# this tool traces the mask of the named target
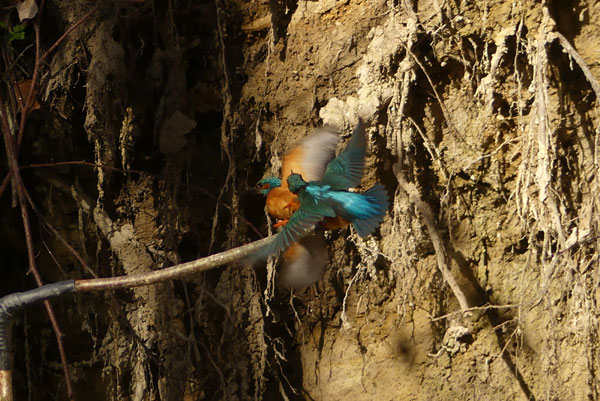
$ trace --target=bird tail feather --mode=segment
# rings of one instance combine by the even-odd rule
[[[368,200],[373,214],[366,218],[362,219],[358,219],[351,221],[360,237],[365,237],[375,231],[379,226],[383,220],[383,218],[389,205],[387,190],[381,184],[377,184],[362,194],[364,198]]]

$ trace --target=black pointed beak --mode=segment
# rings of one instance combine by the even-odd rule
[[[250,187],[245,190],[243,194],[246,195],[255,195],[260,194],[259,189],[260,188],[254,187]]]

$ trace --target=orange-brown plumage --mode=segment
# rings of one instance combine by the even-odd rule
[[[272,177],[265,178],[259,182],[259,191],[266,196],[266,207],[269,214],[279,221],[273,226],[278,227],[284,226],[295,212],[301,207],[297,196],[289,191],[287,179],[292,173],[300,174],[309,181],[316,181],[322,178],[328,163],[335,156],[335,150],[339,137],[336,131],[330,127],[324,127],[299,142],[283,157],[280,178]],[[296,288],[308,285],[318,280],[323,273],[327,260],[327,251],[324,238],[322,233],[316,233],[290,245],[283,254],[285,263],[281,273],[282,280],[289,287]],[[335,222],[331,222],[332,226],[338,227]],[[331,221],[337,221],[334,217]]]
[[[307,173],[303,164],[303,161],[307,155],[305,147],[300,143],[284,156],[282,163],[281,176],[281,188],[288,188],[287,178],[292,172],[297,173],[302,175]]]
[[[325,127],[317,130],[314,134],[300,141],[282,158],[281,177],[278,181],[278,186],[275,187],[273,178],[261,180],[261,192],[267,195],[266,203],[268,214],[280,220],[288,220],[295,211],[300,207],[297,196],[290,192],[288,188],[287,178],[292,172],[300,174],[308,181],[318,180],[322,178],[328,162],[333,158],[339,137],[336,131],[330,127]]]
[[[343,228],[350,224],[350,222],[342,217],[341,216],[338,216],[334,217],[327,217],[322,220],[319,224],[323,229],[328,230],[333,230]]]
[[[298,200],[297,196],[290,192],[287,187],[276,187],[269,191],[266,200],[267,211],[270,215],[280,220],[288,220],[291,216],[300,206]]]
[[[301,287],[311,284],[320,278],[327,262],[327,251],[322,229],[311,232],[317,227],[328,230],[338,229],[352,223],[361,237],[368,235],[379,226],[388,204],[387,193],[380,184],[376,185],[363,194],[351,193],[348,189],[359,185],[363,175],[366,140],[363,123],[360,118],[345,149],[333,160],[334,153],[338,138],[337,134],[326,128],[320,130],[301,141],[282,158],[281,178],[267,177],[259,182],[261,193],[267,196],[266,205],[269,214],[280,220],[274,226],[279,227],[284,226],[271,245],[261,250],[260,258],[283,251],[284,264],[281,273],[283,281],[292,287]]]

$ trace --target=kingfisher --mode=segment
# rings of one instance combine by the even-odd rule
[[[336,171],[340,185],[346,185],[346,189],[360,185],[363,173],[366,148],[366,139],[363,119],[359,117],[357,125],[346,148],[332,161],[339,138],[336,130],[331,127],[323,127],[307,138],[299,142],[290,152],[285,155],[282,163],[281,178],[275,177],[268,177],[261,180],[257,184],[259,192],[267,197],[266,204],[268,213],[278,220],[274,226],[281,227],[285,225],[291,216],[300,206],[297,195],[290,192],[287,183],[287,179],[292,172],[299,174],[308,181],[319,181],[327,171]],[[330,230],[344,227],[350,223],[340,216],[326,218],[319,224],[322,228]]]
[[[346,148],[335,158],[327,163],[322,179],[312,180],[291,168],[286,178],[286,191],[293,195],[293,202],[286,203],[283,208],[290,211],[282,230],[278,233],[274,241],[258,252],[257,257],[261,258],[288,249],[311,232],[319,225],[325,228],[333,228],[342,227],[350,222],[361,237],[367,236],[379,226],[388,207],[388,193],[381,184],[377,184],[362,194],[348,191],[348,189],[358,186],[362,180],[366,142],[363,120],[359,118],[358,123]],[[265,188],[267,196],[274,190],[271,186],[270,189]],[[269,208],[269,203],[267,198],[267,208],[270,214],[274,215]]]
[[[363,193],[351,192],[347,190],[346,183],[342,183],[343,177],[336,172],[326,173],[321,181],[306,182],[300,174],[294,173],[287,178],[289,190],[298,196],[300,206],[271,243],[264,248],[260,252],[264,254],[271,254],[280,252],[307,235],[324,219],[338,216],[350,222],[356,230],[359,236],[365,237],[377,229],[381,223],[389,205],[387,192],[383,186],[378,183]]]
[[[326,126],[317,130],[314,134],[300,141],[283,157],[281,172],[281,178],[275,177],[268,177],[261,180],[257,184],[259,193],[266,196],[266,205],[268,213],[278,220],[274,226],[279,227],[283,226],[291,216],[299,207],[297,196],[288,190],[287,179],[292,170],[301,174],[309,180],[318,180],[322,178],[328,163],[335,155],[335,149],[340,137],[334,128]]]
[[[339,136],[336,129],[328,125],[317,130],[310,136],[297,143],[283,158],[281,172],[281,177],[268,177],[261,180],[257,183],[258,192],[266,196],[266,202],[267,212],[276,219],[275,227],[283,227],[296,210],[300,207],[297,196],[288,190],[287,178],[293,170],[313,180],[321,179],[328,163],[335,155],[335,149],[339,140]],[[281,271],[282,281],[287,287],[294,288],[305,287],[320,279],[325,269],[328,257],[325,239],[322,230],[291,244],[283,254],[284,263]],[[337,218],[328,223],[333,228],[344,225]],[[268,253],[255,258],[255,260],[268,257]]]

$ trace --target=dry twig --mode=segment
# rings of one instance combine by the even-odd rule
[[[274,239],[274,235],[260,240],[226,251],[203,258],[163,269],[144,273],[126,276],[81,280],[76,280],[75,287],[77,292],[86,292],[112,290],[118,289],[138,287],[180,278],[185,275],[194,274],[227,264],[245,259],[253,253],[270,243]]]

